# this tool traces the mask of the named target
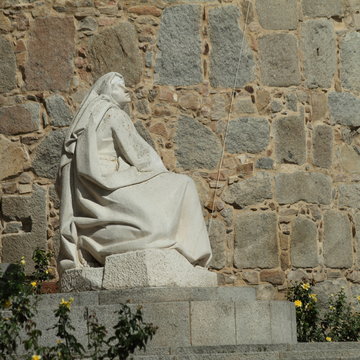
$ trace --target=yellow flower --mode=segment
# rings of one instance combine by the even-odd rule
[[[37,282],[35,281],[34,281],[30,283],[32,287],[36,287],[37,286]]]
[[[318,298],[317,300],[317,295],[315,294],[309,294],[309,297],[315,302],[317,302]]]
[[[329,309],[333,311],[334,309],[335,311],[335,307],[333,306],[329,306]]]
[[[26,257],[22,256],[20,262],[21,265],[25,265],[26,263],[25,258]]]
[[[45,270],[45,274],[48,274],[50,272],[47,270]]]
[[[326,337],[325,340],[329,342],[333,341],[332,340],[332,338],[330,337]]]
[[[308,283],[303,283],[305,284],[301,284],[301,288],[307,291],[308,290],[310,289],[310,284]]]
[[[10,300],[6,300],[3,305],[5,309],[6,308],[9,308],[11,305],[12,304]]]
[[[357,295],[357,299],[360,303],[360,294],[358,297]]]
[[[33,355],[31,359],[34,360],[41,360],[41,356],[39,355]]]
[[[62,342],[62,340],[58,339],[56,341],[57,344],[61,344]]]
[[[71,297],[68,301],[64,300],[64,299],[63,297],[60,303],[60,305],[63,305],[66,306],[69,310],[72,303],[74,300],[75,299]]]
[[[301,300],[295,300],[294,303],[295,307],[302,307],[302,303]]]

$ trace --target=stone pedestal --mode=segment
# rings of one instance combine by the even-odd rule
[[[66,292],[71,291],[82,291],[102,289],[115,289],[145,287],[208,287],[217,286],[217,274],[200,267],[191,265],[177,250],[171,249],[146,249],[148,250],[137,251],[114,255],[107,257],[104,268],[86,268],[66,270],[61,279],[61,289]]]

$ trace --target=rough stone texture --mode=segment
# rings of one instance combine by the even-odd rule
[[[351,174],[360,174],[360,155],[356,146],[351,146],[346,144],[342,144],[337,147],[336,152],[336,156],[337,164],[342,168],[344,172]]]
[[[149,132],[143,124],[142,121],[139,120],[135,122],[134,125],[137,131],[146,142],[155,149],[155,145]]]
[[[273,159],[269,158],[261,158],[256,161],[256,168],[263,169],[272,169],[273,167],[274,162]]]
[[[327,95],[322,92],[314,92],[311,96],[311,102],[312,110],[311,117],[313,121],[317,120],[321,120],[325,117],[328,110],[328,104]]]
[[[331,203],[332,197],[332,182],[330,177],[320,173],[309,173],[301,171],[289,174],[285,173],[278,173],[275,178],[276,199],[281,204],[289,204],[301,201],[305,201],[311,203],[323,204],[327,205]]]
[[[241,67],[239,68],[236,80],[236,87],[241,87],[255,79],[255,64],[251,50],[247,43],[246,38],[243,42],[243,33],[240,29],[239,24],[240,11],[238,7],[230,5],[231,6],[222,6],[209,10],[209,35],[211,44],[210,61],[210,82],[213,87],[226,87],[233,88],[239,60],[239,55],[241,52]]]
[[[80,269],[75,269],[67,270],[62,274],[60,284],[60,288],[62,292],[74,292],[86,291],[97,290],[102,288],[102,283],[104,271],[104,268],[84,268]]]
[[[22,233],[7,235],[3,235],[2,240],[2,262],[18,262],[23,255],[26,261],[26,272],[32,271],[33,267],[31,259],[35,247],[46,248],[47,232],[47,226],[46,193],[44,189],[39,186],[35,185],[31,196],[2,196],[2,212],[4,219],[21,221],[23,225],[22,229]]]
[[[360,208],[360,184],[341,184],[338,186],[339,200],[339,206],[345,206],[356,209]]]
[[[293,221],[291,231],[291,257],[292,265],[296,267],[316,267],[319,263],[318,259],[317,240],[317,230],[316,223],[304,216],[300,215]]]
[[[344,0],[302,0],[303,15],[311,17],[330,17],[335,16],[340,17],[344,15]]]
[[[328,88],[331,86],[333,77],[336,70],[336,43],[334,30],[331,21],[327,20],[310,20],[303,23],[301,30],[302,48],[304,55],[304,69],[306,81],[306,85],[310,88],[315,88],[319,87],[324,88]]]
[[[138,42],[136,30],[134,25],[128,22],[122,22],[117,25],[107,29],[97,35],[95,35],[90,45],[90,61],[94,68],[95,76],[99,77],[104,74],[111,71],[119,72],[124,76],[126,85],[133,86],[139,83],[142,73],[142,58],[138,46]]]
[[[352,240],[351,225],[348,217],[346,213],[342,213],[334,210],[325,211],[324,218],[324,260],[326,266],[334,268],[347,268],[352,266]]]
[[[32,165],[37,175],[41,176],[46,178],[55,179],[61,155],[63,144],[67,130],[68,129],[62,129],[50,132],[43,140],[39,146],[37,147],[35,157],[33,161]]]
[[[137,251],[116,255],[111,255],[106,258],[103,282],[103,289],[112,289],[138,287],[187,286],[196,286],[200,287],[207,286],[217,286],[217,275],[201,267],[195,267],[189,263],[187,259],[176,250],[166,249],[167,250],[157,249],[146,249],[148,250]]]
[[[48,97],[45,101],[47,110],[51,118],[51,124],[54,126],[66,126],[70,125],[71,121],[72,121],[73,115],[65,101],[63,97],[57,94]]]
[[[176,145],[176,151],[175,151],[178,163],[182,167],[186,170],[192,169],[203,168],[213,169],[217,165],[221,155],[221,145],[219,140],[215,134],[202,124],[191,118],[182,115],[179,120],[175,139]]]
[[[32,132],[38,130],[40,125],[40,107],[38,103],[29,103],[22,105],[8,106],[0,108],[0,133],[7,135],[14,135],[23,133]]]
[[[200,28],[201,8],[196,5],[179,5],[164,9],[161,19],[158,44],[159,52],[156,61],[155,70],[158,76],[158,84],[176,85],[187,85],[196,84],[202,82],[201,53]]]
[[[300,78],[297,49],[297,41],[294,35],[288,34],[272,34],[263,36],[259,40],[260,62],[261,79],[263,84],[270,86],[285,86],[298,85],[300,82]]]
[[[330,168],[332,163],[333,149],[333,137],[334,139],[332,127],[325,125],[316,125],[313,131],[313,164],[319,167],[326,168]]]
[[[8,92],[16,87],[16,60],[12,45],[6,38],[0,36],[0,92]]]
[[[263,282],[268,282],[274,285],[281,285],[284,283],[285,279],[285,277],[284,272],[278,269],[265,269],[267,270],[262,270],[260,273],[260,281]]]
[[[297,0],[277,0],[273,1],[263,0],[256,0],[256,8],[259,19],[260,24],[264,29],[275,30],[296,30],[298,23]]]
[[[350,93],[332,92],[329,95],[328,100],[331,118],[332,122],[338,124],[350,126],[359,127],[360,125],[360,98],[356,97]]]
[[[256,112],[256,110],[255,106],[252,101],[251,97],[235,97],[235,98],[233,102],[232,113],[233,115],[244,114],[252,114]]]
[[[350,295],[350,293],[348,285],[345,279],[338,279],[334,280],[327,280],[320,283],[315,284],[312,291],[318,295],[319,304],[322,305],[328,304],[327,303],[329,299],[329,295],[338,293],[342,288],[345,290],[345,294]]]
[[[211,219],[211,226],[209,232],[209,237],[212,250],[212,257],[211,261],[209,265],[211,268],[220,269],[226,266],[226,257],[225,253],[226,245],[226,228],[224,222],[220,220],[216,219]]]
[[[246,117],[230,121],[226,141],[226,150],[230,153],[241,153],[245,152],[254,153],[258,153],[266,148],[269,142],[270,129],[268,121],[264,118],[250,118]]]
[[[275,213],[267,212],[245,212],[237,215],[235,223],[235,240],[234,263],[237,268],[273,268],[279,265],[277,237],[277,217]]]
[[[340,76],[342,83],[343,88],[351,90],[360,91],[360,33],[356,32],[351,32],[346,34],[340,44],[340,55],[341,65]]]
[[[17,142],[12,142],[4,137],[3,135],[0,135],[0,157],[1,161],[0,172],[0,180],[7,178],[9,176],[15,175],[19,173],[23,170],[24,166],[28,159],[27,153],[23,145]]]
[[[355,253],[356,263],[359,268],[360,262],[360,212],[359,212],[354,215],[355,231],[356,231],[355,238],[355,245],[356,251]]]
[[[68,17],[63,18],[50,16],[36,18],[31,24],[30,34],[27,46],[28,52],[28,59],[25,65],[25,74],[26,86],[28,90],[68,90],[73,76],[72,62],[75,49],[74,37],[75,35],[75,26],[72,18]]]
[[[289,163],[301,165],[306,161],[306,137],[303,116],[289,116],[280,118],[275,121],[273,126],[275,143],[275,153],[277,162],[284,163]]]
[[[231,184],[222,194],[222,199],[226,202],[233,205],[238,208],[243,208],[247,206],[262,202],[266,199],[271,199],[273,195],[272,192],[272,186],[271,182],[272,178],[269,174],[261,173],[254,177]]]

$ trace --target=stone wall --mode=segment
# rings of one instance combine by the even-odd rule
[[[63,138],[73,115],[93,81],[107,71],[119,71],[134,91],[134,102],[129,110],[138,130],[156,148],[169,170],[190,175],[196,182],[209,226],[214,256],[210,266],[222,275],[222,282],[231,285],[258,285],[261,297],[275,296],[293,280],[304,278],[315,279],[319,291],[333,291],[344,285],[357,294],[360,290],[360,32],[360,0],[156,0],[152,1],[58,0],[0,0],[0,105],[1,253],[1,262],[16,261],[22,254],[29,258],[35,246],[45,246],[58,252],[59,203],[54,186]],[[238,67],[236,94],[229,113],[232,89]],[[218,174],[223,146],[226,151]],[[215,195],[213,218],[209,221]]]

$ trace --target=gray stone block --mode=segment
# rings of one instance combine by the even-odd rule
[[[340,46],[340,57],[341,63],[340,72],[340,76],[342,83],[343,88],[355,91],[360,91],[360,34],[357,32],[348,32],[345,36],[341,41]]]
[[[357,209],[360,208],[360,184],[355,183],[353,184],[341,184],[338,186],[339,200],[339,206],[344,206]]]
[[[252,114],[256,112],[256,109],[254,104],[252,101],[251,97],[246,97],[236,96],[233,102],[232,113],[235,117],[239,114]]]
[[[360,127],[360,98],[356,97],[350,93],[330,92],[328,98],[329,108],[332,122],[338,124],[349,126]]]
[[[213,87],[224,87],[233,88],[239,60],[241,61],[241,66],[238,71],[236,82],[236,87],[242,87],[255,79],[255,64],[252,52],[239,26],[240,9],[237,6],[229,5],[209,9],[209,35],[211,44],[210,57],[210,82]],[[239,58],[241,52],[241,60]]]
[[[334,17],[332,16],[343,17],[345,8],[344,0],[302,0],[303,15],[311,17]]]
[[[190,302],[191,324],[191,342],[193,346],[219,345],[236,344],[235,325],[235,313],[234,302],[201,301],[201,302]],[[212,329],[212,331],[206,331],[206,329]]]
[[[248,287],[185,287],[165,287],[163,288],[143,288],[123,289],[115,291],[103,291],[99,292],[99,304],[117,304],[129,301],[131,303],[144,303],[148,302],[152,303],[161,302],[188,301],[202,301],[210,299],[217,301],[255,301],[255,289]]]
[[[145,127],[141,121],[142,120],[139,120],[135,122],[134,125],[137,131],[144,140],[151,146],[155,149],[155,145],[149,132]]]
[[[288,86],[300,84],[300,76],[297,49],[297,39],[291,34],[271,34],[263,36],[259,40],[260,66],[262,84],[270,86]]]
[[[289,163],[301,165],[306,161],[306,136],[303,116],[288,116],[277,119],[274,123],[275,154],[277,162],[284,163]]]
[[[36,150],[35,157],[33,161],[33,167],[36,174],[42,177],[53,179],[56,177],[60,161],[63,144],[67,132],[67,128],[50,132],[42,141]]]
[[[279,266],[277,235],[277,218],[275,213],[269,212],[245,212],[237,215],[235,222],[235,238],[234,261],[234,265],[238,268],[273,268]]]
[[[217,286],[217,275],[204,268],[198,266],[194,267],[188,260],[175,249],[145,249],[147,250],[136,251],[115,255],[111,255],[106,258],[103,282],[103,289],[113,289],[137,287],[160,287],[165,286],[169,287],[176,286]]]
[[[357,266],[358,265],[359,267],[360,263],[360,213],[356,213],[354,216],[355,228],[356,235],[355,236],[355,244],[356,250],[357,250],[355,254]]]
[[[264,344],[271,343],[271,324],[270,301],[257,301],[248,303],[240,302],[236,302],[235,306],[236,316],[236,335],[237,337],[236,342],[238,344],[249,344],[247,343]]]
[[[314,127],[313,134],[313,162],[316,166],[324,168],[330,168],[332,163],[333,151],[333,139],[334,141],[333,129],[329,126],[324,124],[322,125],[318,125]]]
[[[107,72],[114,71],[121,73],[124,77],[127,86],[134,86],[139,83],[142,73],[142,57],[139,50],[137,33],[134,25],[128,22],[121,22],[117,25],[106,29],[93,37],[92,41],[90,42],[89,55],[89,59],[96,77],[99,77]]]
[[[275,178],[276,199],[281,204],[291,204],[300,201],[305,201],[310,203],[323,204],[327,205],[331,203],[332,199],[332,189],[331,191],[332,182],[330,177],[321,173],[309,173],[300,171],[293,173],[278,173]]]
[[[303,23],[301,30],[302,40],[302,48],[304,56],[304,70],[306,81],[306,85],[310,88],[327,88],[331,87],[334,74],[336,70],[336,44],[334,28],[330,20],[310,20]]]
[[[347,214],[333,210],[325,211],[324,218],[324,258],[326,266],[334,268],[348,268],[353,265],[352,252],[352,240],[351,225]]]
[[[268,170],[273,169],[273,165],[274,163],[273,159],[269,158],[261,158],[257,160],[256,163],[255,167],[260,169],[264,169]]]
[[[45,99],[46,108],[49,114],[52,119],[51,124],[54,126],[66,126],[70,125],[71,121],[72,121],[73,115],[65,101],[63,97],[57,94],[55,94]]]
[[[58,304],[61,302],[62,298],[66,299],[73,298],[74,300],[72,304],[72,308],[94,306],[99,305],[99,296],[100,292],[94,291],[81,291],[83,292],[69,293],[64,293],[44,294],[37,298],[39,299],[38,305],[39,309],[49,308],[53,309],[57,308]],[[123,301],[124,304],[127,301]]]
[[[247,117],[245,118],[241,118],[229,121],[228,134],[226,140],[226,151],[233,154],[246,152],[253,153],[258,153],[264,150],[268,146],[270,134],[270,129],[268,121],[264,118],[251,118]]]
[[[162,14],[159,35],[158,46],[159,50],[156,61],[155,70],[158,76],[157,83],[168,85],[187,85],[196,84],[202,82],[201,51],[200,29],[201,9],[199,5],[178,5],[165,8]]]
[[[316,224],[305,216],[300,215],[294,220],[292,224],[291,235],[291,262],[293,266],[298,267],[316,267],[319,263],[318,259],[317,238],[317,228]]]
[[[104,272],[104,268],[100,267],[101,268],[86,268],[65,270],[61,277],[60,286],[62,292],[70,292],[74,291],[79,292],[93,290],[97,290],[102,288],[102,284]]]
[[[211,268],[220,269],[226,266],[226,255],[225,253],[227,236],[226,232],[226,228],[224,222],[220,220],[216,219],[212,219],[211,226],[209,230],[209,236],[212,252],[212,257],[211,261],[209,265]]]
[[[222,194],[222,199],[226,202],[234,205],[238,208],[243,208],[247,206],[262,202],[266,199],[271,199],[273,195],[272,192],[272,177],[265,173],[259,173],[254,177],[231,184]]]
[[[271,301],[270,304],[271,330],[271,343],[280,343],[293,344],[297,343],[296,319],[296,315],[295,308],[292,302],[284,301]]]
[[[8,92],[16,87],[16,60],[12,44],[4,37],[0,35],[0,93]]]
[[[293,30],[297,29],[298,19],[297,0],[275,0],[271,1],[265,0],[256,0],[256,8],[259,19],[260,24],[264,29],[275,30]]]
[[[216,167],[221,157],[221,144],[217,136],[209,129],[194,119],[182,115],[179,120],[175,139],[176,145],[175,153],[179,164],[184,170],[201,169],[212,169]]]

